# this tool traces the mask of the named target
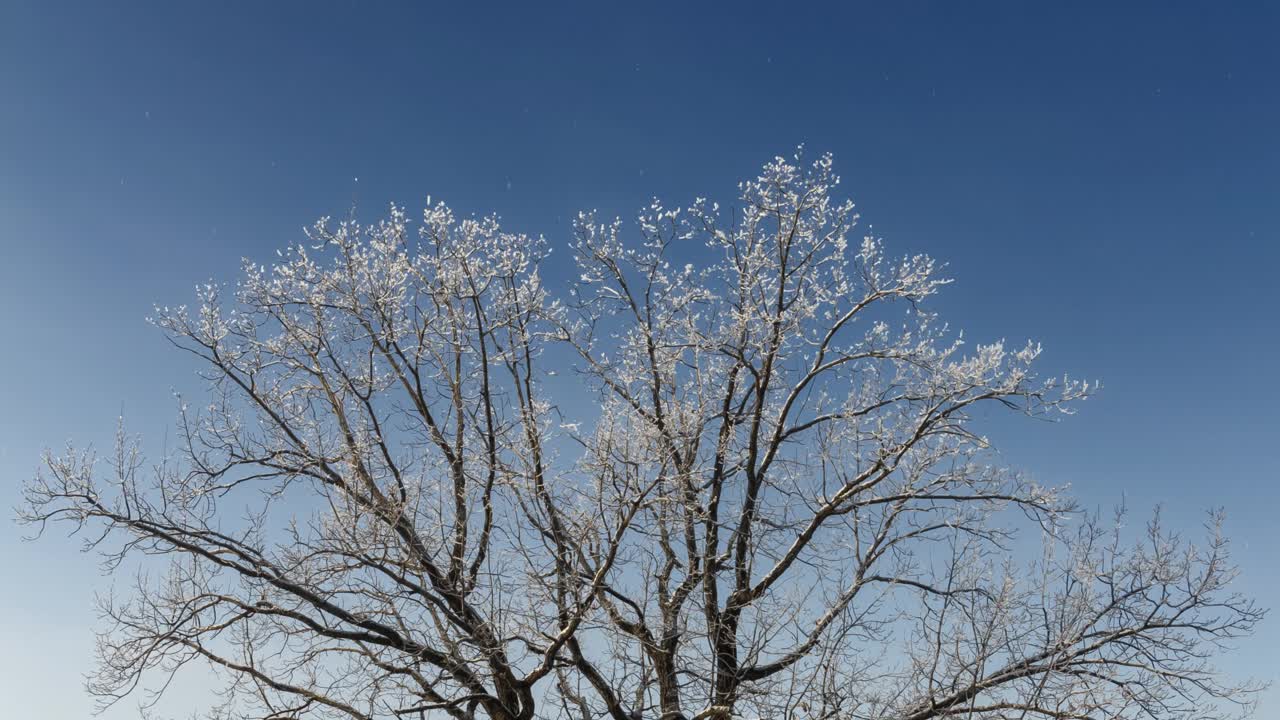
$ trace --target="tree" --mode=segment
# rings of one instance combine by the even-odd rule
[[[888,258],[878,238],[854,239],[854,205],[837,200],[830,157],[806,165],[798,158],[769,162],[729,215],[704,199],[681,211],[654,203],[640,214],[630,243],[620,222],[579,215],[572,246],[578,279],[556,300],[539,276],[550,250],[541,240],[502,231],[495,219],[462,219],[431,201],[415,233],[401,208],[373,226],[322,220],[271,269],[248,262],[230,300],[216,284],[201,287],[198,308],[158,309],[154,322],[201,364],[211,402],[179,412],[180,451],[151,468],[123,430],[105,475],[90,453],[69,449],[27,486],[23,521],[70,523],[112,568],[142,557],[131,594],[104,602],[99,665],[89,689],[110,703],[191,663],[207,662],[227,679],[217,718],[792,718],[796,719],[1211,718],[1247,710],[1256,685],[1229,683],[1208,664],[1213,653],[1251,631],[1264,612],[1226,587],[1235,574],[1214,515],[1207,542],[1191,546],[1153,521],[1133,545],[1116,523],[1079,512],[1062,492],[1038,486],[996,461],[976,419],[982,407],[1043,418],[1063,413],[1092,391],[1085,382],[1036,378],[1037,346],[978,345],[969,351],[926,307],[945,281],[930,257]],[[582,382],[572,397],[550,397],[548,375],[572,369]],[[1040,553],[1012,540],[1042,538]]]

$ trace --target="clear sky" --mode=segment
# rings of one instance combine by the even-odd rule
[[[319,215],[345,215],[354,203],[371,220],[392,200],[414,207],[429,193],[468,213],[498,212],[509,227],[564,243],[572,214],[587,207],[628,216],[655,194],[674,205],[701,195],[726,200],[765,160],[803,143],[812,152],[830,151],[865,221],[897,252],[927,252],[947,261],[956,280],[934,304],[967,337],[1043,341],[1045,368],[1103,380],[1105,391],[1064,424],[1020,424],[994,437],[1010,460],[1047,483],[1071,482],[1085,505],[1106,507],[1125,498],[1138,519],[1163,502],[1172,522],[1195,528],[1207,507],[1226,507],[1246,591],[1279,606],[1280,400],[1276,275],[1280,252],[1280,4],[1247,2],[955,3],[725,4],[641,2],[622,12],[611,3],[453,7],[381,3],[83,3],[0,0],[0,469],[4,506],[16,505],[19,484],[37,468],[40,449],[72,439],[106,443],[122,410],[133,428],[159,441],[174,414],[170,389],[196,389],[191,366],[143,321],[153,305],[187,302],[197,281],[234,279],[241,256],[267,261]],[[12,717],[83,718],[90,704],[79,685],[90,664],[90,594],[111,584],[59,534],[37,544],[19,543],[20,527],[0,525],[0,697]],[[1277,679],[1280,614],[1225,664],[1236,672]],[[1280,693],[1271,692],[1259,717],[1280,717]],[[107,717],[135,717],[130,704]]]

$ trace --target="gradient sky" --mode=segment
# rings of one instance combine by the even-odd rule
[[[417,208],[429,193],[467,214],[498,212],[508,227],[564,243],[572,214],[587,207],[628,217],[654,194],[675,205],[701,195],[724,200],[767,159],[803,143],[812,152],[830,151],[864,219],[894,252],[926,252],[947,261],[956,280],[933,305],[969,338],[1043,341],[1045,370],[1102,379],[1105,391],[1062,424],[1021,423],[994,437],[1010,461],[1047,483],[1070,483],[1089,508],[1127,501],[1138,522],[1159,502],[1173,523],[1194,530],[1208,507],[1226,507],[1245,592],[1279,604],[1280,396],[1276,276],[1280,253],[1280,5],[1260,3],[882,3],[818,7],[636,3],[634,10],[535,3],[470,8],[351,3],[65,3],[0,1],[0,482],[9,508],[47,445],[108,441],[117,415],[158,443],[175,414],[170,389],[197,389],[191,365],[143,321],[153,305],[187,302],[197,281],[234,279],[241,256],[267,261],[319,215],[345,215],[354,203],[371,220],[392,200]],[[91,705],[80,686],[91,660],[91,593],[111,585],[59,532],[34,545],[17,541],[24,530],[6,521],[0,528],[0,695],[12,717],[82,719]],[[1222,664],[1238,673],[1280,679],[1279,614]],[[1270,692],[1259,717],[1280,717],[1280,693]],[[106,717],[136,717],[130,702]]]

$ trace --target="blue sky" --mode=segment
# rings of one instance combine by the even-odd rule
[[[947,261],[956,280],[934,305],[970,338],[1043,341],[1045,369],[1102,379],[1105,391],[1064,424],[1018,424],[995,436],[1010,460],[1048,483],[1070,482],[1087,506],[1109,506],[1124,497],[1137,514],[1165,502],[1171,521],[1193,528],[1207,507],[1225,506],[1244,575],[1239,586],[1271,605],[1278,592],[1280,442],[1276,273],[1280,227],[1280,8],[1262,3],[848,3],[810,6],[641,3],[633,6],[516,4],[469,8],[357,3],[68,3],[0,1],[0,474],[8,507],[46,445],[107,439],[122,410],[134,429],[160,439],[174,413],[170,389],[196,389],[191,366],[142,321],[153,305],[186,302],[197,281],[234,278],[241,256],[266,260],[320,215],[344,215],[354,203],[370,219],[393,200],[413,207],[431,193],[466,213],[500,213],[506,225],[562,243],[579,208],[629,216],[655,194],[675,205],[702,194],[724,200],[767,159],[803,143],[812,152],[830,151],[864,219],[897,252],[926,252]],[[19,544],[19,527],[0,528],[0,692],[16,717],[80,718],[89,706],[78,685],[89,665],[90,593],[109,584],[66,540]],[[1280,617],[1224,664],[1276,680]],[[1261,715],[1280,713],[1280,694],[1271,693]]]

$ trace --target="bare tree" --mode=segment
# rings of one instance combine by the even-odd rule
[[[546,244],[430,203],[416,232],[400,208],[375,226],[322,220],[271,269],[248,262],[232,299],[205,285],[197,308],[158,309],[155,322],[201,365],[211,402],[179,414],[180,452],[150,467],[123,430],[105,474],[91,453],[69,449],[28,485],[22,519],[37,526],[69,522],[111,567],[137,567],[137,583],[123,599],[106,599],[93,692],[109,704],[144,686],[162,692],[167,676],[192,663],[208,663],[227,680],[213,718],[613,718],[977,719],[1213,718],[1248,712],[1257,685],[1229,683],[1208,663],[1214,653],[1252,630],[1264,612],[1227,588],[1235,574],[1214,515],[1206,543],[1192,546],[1153,522],[1139,539],[999,464],[979,428],[982,408],[1051,418],[1090,393],[1088,384],[1034,375],[1038,346],[965,345],[925,308],[944,281],[929,257],[888,258],[877,238],[855,239],[853,204],[836,200],[830,157],[808,164],[778,158],[742,190],[730,214],[701,199],[687,210],[647,207],[628,243],[621,223],[579,216],[572,247],[579,277],[557,301],[540,281]],[[549,398],[546,374],[575,370],[582,383],[574,398]]]

